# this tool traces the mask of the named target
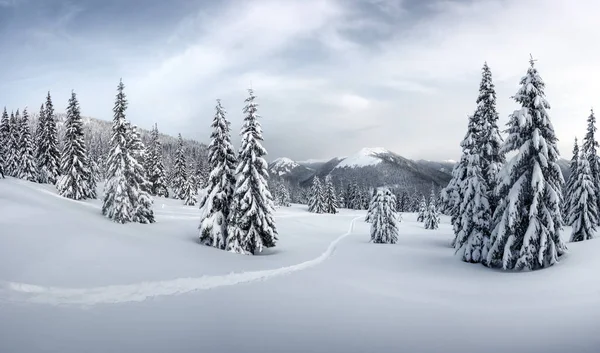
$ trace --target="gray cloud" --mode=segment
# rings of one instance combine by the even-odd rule
[[[84,114],[110,120],[116,85],[122,76],[130,99],[129,119],[144,128],[157,121],[163,131],[207,141],[216,98],[221,98],[236,131],[240,128],[245,91],[251,84],[258,95],[269,158],[284,156],[296,159],[321,158],[350,154],[366,146],[384,146],[409,158],[457,159],[468,113],[474,111],[481,66],[486,59],[493,70],[502,125],[516,106],[509,97],[516,92],[519,78],[525,73],[530,52],[539,59],[538,67],[547,84],[547,93],[562,152],[568,159],[574,135],[583,136],[588,109],[598,103],[595,84],[600,78],[595,41],[598,31],[594,15],[600,8],[596,1],[526,0],[440,1],[392,0],[230,0],[226,1],[90,0],[78,1],[0,0],[0,104],[13,108],[39,105],[48,89],[54,93],[57,109],[64,109],[71,88],[77,90]]]

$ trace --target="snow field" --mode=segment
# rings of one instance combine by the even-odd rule
[[[432,352],[455,353],[468,351],[524,353],[547,352],[597,353],[600,341],[596,331],[600,321],[599,240],[568,244],[569,252],[559,264],[537,272],[509,273],[461,262],[449,246],[453,234],[447,217],[442,217],[438,230],[425,230],[414,214],[403,214],[397,245],[369,243],[369,224],[362,222],[365,212],[345,210],[335,215],[308,213],[305,205],[277,209],[276,219],[280,240],[277,246],[258,256],[236,255],[196,244],[198,220],[193,218],[197,208],[181,206],[181,200],[155,199],[156,224],[114,224],[100,215],[98,201],[76,202],[52,196],[52,188],[9,178],[0,182],[0,303],[0,352],[22,353],[51,352],[263,352]],[[564,229],[563,236],[568,239],[570,228]]]

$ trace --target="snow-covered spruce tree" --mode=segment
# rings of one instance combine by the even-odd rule
[[[392,192],[387,188],[380,188],[374,193],[372,204],[374,204],[371,216],[371,241],[375,243],[395,244],[398,238],[398,234],[396,208],[396,200]]]
[[[147,178],[147,174],[143,164],[145,157],[145,148],[142,142],[136,125],[130,125],[128,121],[126,123],[127,150],[131,157],[129,165],[129,171],[125,174],[131,191],[130,195],[133,212],[132,221],[145,224],[155,222],[154,214],[152,208],[153,204],[153,200],[149,193],[150,188],[150,184]],[[124,93],[122,98],[125,103],[122,107],[126,108],[126,99]],[[125,114],[125,109],[123,109],[123,117]]]
[[[336,191],[330,176],[328,175],[325,180],[324,201],[324,212],[326,213],[337,214],[338,203],[336,195]]]
[[[113,111],[112,135],[110,142],[110,149],[107,164],[107,179],[104,188],[104,194],[102,210],[102,214],[108,218],[118,223],[125,223],[130,222],[134,219],[135,211],[135,202],[138,196],[134,185],[130,184],[133,168],[131,164],[137,162],[129,150],[130,144],[128,134],[128,124],[125,117],[125,111],[127,107],[127,102],[122,81],[120,81]]]
[[[285,184],[284,182],[280,182],[277,187],[278,192],[277,193],[277,197],[278,199],[277,204],[280,206],[286,207],[290,207],[291,206],[290,201],[290,195],[288,189]]]
[[[0,166],[2,169],[2,175],[8,174],[7,167],[10,149],[10,125],[9,118],[5,107],[2,114],[0,121],[0,162],[1,162]]]
[[[173,189],[174,197],[175,198],[183,200],[185,198],[184,187],[187,177],[187,167],[186,163],[185,150],[183,140],[180,133],[178,136],[178,147],[176,151],[175,158],[173,166],[173,175],[171,183]]]
[[[20,114],[18,108],[15,115],[11,112],[9,123],[9,135],[8,139],[7,146],[8,151],[6,155],[6,159],[5,163],[7,175],[14,177],[19,177],[20,159],[19,160],[20,126]]]
[[[365,217],[364,221],[368,223],[370,223],[373,219],[373,214],[376,207],[378,207],[379,197],[379,193],[380,189],[377,189],[375,193],[372,198]]]
[[[313,179],[312,186],[309,203],[308,208],[309,212],[318,213],[325,213],[324,197],[324,193],[322,184],[318,176],[315,175]]]
[[[557,163],[559,156],[556,136],[547,111],[550,107],[545,97],[544,90],[545,86],[531,59],[527,73],[520,81],[521,86],[513,99],[523,107],[511,114],[508,125],[508,136],[501,149],[501,153],[518,152],[503,167],[499,175],[498,191],[501,201],[494,215],[490,246],[485,263],[489,267],[507,270],[535,270],[551,266],[558,261],[558,257],[566,252],[566,247],[560,237],[563,220],[560,211],[563,179],[560,168]]]
[[[451,222],[455,236],[450,246],[455,247],[456,236],[460,231],[461,221],[460,207],[462,203],[464,182],[466,178],[467,167],[469,156],[468,150],[469,146],[476,145],[479,143],[477,137],[481,124],[476,119],[475,115],[468,116],[468,125],[467,132],[460,144],[462,151],[461,158],[452,170],[452,178],[447,186],[442,192],[442,198],[446,212],[451,218]]]
[[[595,138],[595,134],[597,130],[596,126],[596,122],[595,115],[593,109],[592,109],[589,116],[587,120],[587,131],[582,144],[582,154],[588,158],[588,162],[590,167],[592,178],[594,180],[596,195],[600,195],[600,163],[598,159],[598,152],[599,144]],[[600,208],[600,202],[598,207]],[[598,198],[598,203],[600,200]]]
[[[592,177],[587,156],[581,156],[578,160],[578,166],[575,178],[572,185],[572,193],[569,195],[571,199],[571,204],[573,208],[570,214],[569,222],[572,226],[571,242],[575,242],[592,239],[596,230],[596,224],[598,224],[598,214],[596,189]]]
[[[243,111],[246,115],[241,132],[242,142],[238,159],[239,163],[236,170],[237,180],[234,195],[233,210],[230,220],[231,228],[229,232],[228,249],[235,252],[242,252],[248,254],[255,254],[261,252],[264,248],[275,247],[277,239],[277,232],[273,216],[274,208],[272,197],[267,187],[268,174],[266,162],[263,157],[268,153],[260,143],[263,139],[261,126],[258,120],[257,107],[253,90],[249,89],[249,97],[245,100],[246,105]]]
[[[90,173],[88,181],[89,185],[89,191],[88,198],[95,199],[97,198],[97,183],[100,179],[100,173],[99,168],[96,162],[92,158],[88,153],[88,155],[86,163],[89,169]]]
[[[166,182],[165,171],[162,159],[162,147],[159,138],[159,133],[156,123],[152,131],[150,144],[148,153],[146,156],[146,169],[150,185],[150,194],[157,196],[168,197],[169,195]]]
[[[433,190],[432,190],[427,208],[427,210],[424,215],[424,221],[423,219],[425,229],[438,229],[440,221],[439,213],[436,207],[435,199],[435,194]]]
[[[572,158],[570,162],[570,174],[564,190],[563,200],[562,211],[563,216],[566,221],[567,225],[571,226],[571,215],[575,205],[571,203],[573,192],[573,186],[578,177],[579,159],[579,150],[577,138],[575,139]],[[588,169],[589,167],[589,161],[588,163]]]
[[[69,98],[65,123],[65,130],[60,168],[62,173],[56,184],[58,192],[61,196],[72,199],[79,200],[87,198],[91,194],[89,182],[90,178],[90,171],[87,165],[87,153],[84,136],[83,125],[80,113],[80,108],[75,94],[73,91],[70,100]]]
[[[35,150],[31,133],[30,134],[29,119],[27,108],[24,108],[23,115],[19,123],[20,136],[19,145],[19,173],[18,177],[28,181],[37,182],[38,178],[38,173],[35,161]]]
[[[478,130],[477,143],[479,150],[479,158],[486,188],[488,193],[488,198],[492,215],[496,207],[498,199],[494,192],[498,173],[505,161],[505,155],[500,151],[503,141],[498,126],[498,114],[496,108],[496,96],[495,87],[492,81],[492,74],[486,62],[482,69],[482,79],[480,84],[479,95],[476,102],[477,106],[476,110],[474,114],[474,119],[478,125]]]
[[[50,93],[48,92],[45,103],[40,111],[40,119],[38,122],[38,127],[37,138],[38,136],[36,159],[39,172],[39,183],[56,184],[59,176],[60,154],[58,147],[58,136],[56,118]]]
[[[188,206],[192,206],[196,205],[197,199],[197,187],[193,177],[193,169],[190,169],[189,174],[185,181],[183,189],[184,195],[184,205]]]
[[[33,140],[35,144],[36,148],[36,155],[35,153],[36,160],[39,163],[40,156],[42,151],[40,145],[41,147],[42,133],[44,129],[45,120],[44,116],[45,112],[44,104],[42,104],[40,108],[39,116],[38,116],[36,128],[35,128]]]
[[[211,142],[208,147],[208,165],[211,170],[207,183],[206,191],[200,200],[200,212],[199,239],[202,244],[215,247],[221,249],[225,249],[227,245],[229,220],[233,198],[234,189],[236,181],[234,174],[237,161],[231,141],[230,123],[226,118],[226,110],[221,106],[221,101],[217,99],[216,112],[212,124]],[[235,252],[243,252],[239,241],[229,249]]]
[[[424,195],[422,195],[419,202],[418,211],[417,221],[419,222],[423,222],[425,221],[425,217],[428,209],[426,199]]]
[[[492,216],[488,199],[489,193],[487,189],[485,177],[482,171],[480,152],[479,148],[484,146],[476,144],[474,139],[471,139],[472,144],[465,149],[467,163],[466,168],[466,177],[463,182],[462,191],[462,201],[459,210],[458,232],[455,236],[454,245],[457,254],[464,262],[479,263],[486,257],[485,249],[487,249],[486,245],[489,241],[491,217]],[[476,135],[479,127],[472,124],[469,128],[469,135]]]

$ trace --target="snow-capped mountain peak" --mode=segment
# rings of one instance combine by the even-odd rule
[[[286,157],[282,157],[276,159],[269,164],[269,170],[274,174],[280,176],[288,174],[294,169],[300,166],[298,163]]]
[[[375,148],[364,148],[354,154],[347,157],[336,166],[336,168],[352,167],[362,167],[376,165],[382,162],[382,159],[377,156],[381,154],[387,154],[391,152],[385,148],[377,147]]]

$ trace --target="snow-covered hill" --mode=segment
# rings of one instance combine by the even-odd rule
[[[335,215],[308,213],[304,205],[278,209],[275,216],[280,240],[277,246],[258,256],[236,255],[197,244],[198,208],[182,206],[178,200],[155,198],[155,206],[157,224],[114,224],[100,215],[99,200],[80,202],[59,198],[51,187],[9,178],[0,180],[0,352],[21,353],[78,353],[135,352],[288,353],[375,352],[455,353],[468,351],[492,353],[597,353],[600,346],[597,325],[600,318],[600,256],[600,239],[568,244],[570,253],[549,269],[525,273],[508,273],[461,262],[448,245],[452,237],[450,222],[444,216],[439,230],[425,230],[414,214],[404,214],[397,245],[369,244],[369,225],[363,222],[364,211],[343,210]]]
[[[309,168],[294,161],[286,157],[282,157],[274,160],[269,164],[268,168],[269,174],[277,179],[284,179],[292,182],[296,184],[311,177],[315,173],[314,169]]]
[[[292,170],[296,168],[301,166],[300,164],[286,157],[281,157],[283,158],[278,158],[269,164],[269,170],[271,174],[281,176],[289,174]]]
[[[364,148],[359,151],[358,152],[343,159],[335,168],[356,167],[362,167],[376,165],[382,162],[381,156],[385,155],[390,153],[390,151],[380,147],[376,148]]]

